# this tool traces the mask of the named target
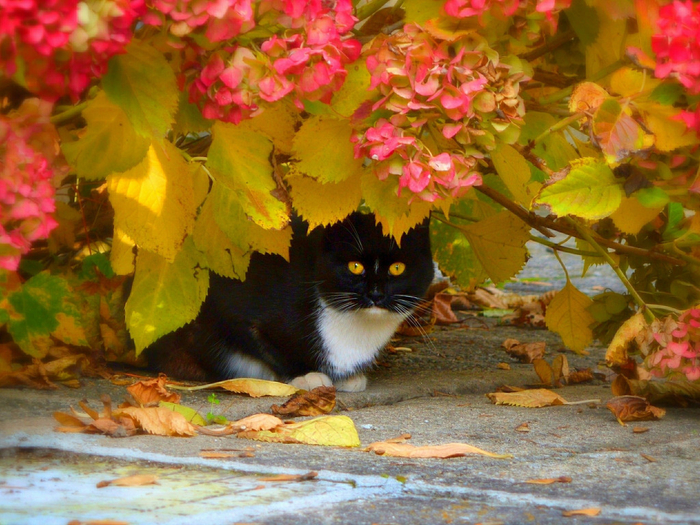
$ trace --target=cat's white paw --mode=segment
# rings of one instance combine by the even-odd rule
[[[312,372],[303,376],[299,376],[289,381],[289,384],[297,388],[309,391],[320,386],[333,386],[332,380],[325,374],[317,372]]]
[[[365,390],[367,385],[367,377],[363,374],[358,374],[347,378],[343,380],[336,381],[335,386],[338,391],[347,392],[361,392]]]

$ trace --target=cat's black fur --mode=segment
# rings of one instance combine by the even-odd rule
[[[277,255],[253,254],[245,281],[241,282],[211,273],[209,293],[196,320],[159,340],[145,351],[152,367],[177,378],[213,381],[237,377],[257,377],[287,381],[310,372],[321,372],[336,381],[358,374],[371,365],[376,355],[388,341],[396,327],[414,308],[426,292],[434,276],[427,223],[413,229],[403,236],[400,247],[393,239],[384,236],[373,215],[354,213],[345,220],[329,227],[319,227],[310,232],[303,221],[294,220],[289,263]],[[353,275],[347,267],[350,261],[359,261],[365,268],[364,275]],[[405,271],[399,277],[389,274],[389,266],[398,262],[405,264]]]

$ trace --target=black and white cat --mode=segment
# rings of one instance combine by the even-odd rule
[[[340,391],[363,391],[367,385],[363,370],[368,368],[399,326],[411,313],[427,291],[434,274],[427,223],[412,229],[402,237],[400,246],[392,239],[383,235],[373,216],[355,212],[343,221],[328,227],[319,227],[308,233],[306,223],[294,220],[289,263],[277,255],[253,254],[245,281],[232,280],[212,273],[209,293],[195,321],[162,338],[145,351],[152,367],[173,377],[206,381],[215,381],[237,377],[249,377],[287,381],[300,388],[309,389],[334,384]]]

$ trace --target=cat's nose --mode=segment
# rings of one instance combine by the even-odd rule
[[[368,296],[371,301],[374,305],[377,305],[383,301],[385,297],[384,294],[379,291],[375,289],[369,292]]]

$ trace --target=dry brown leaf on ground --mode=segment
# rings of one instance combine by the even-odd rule
[[[562,514],[564,517],[587,516],[593,517],[598,516],[601,512],[601,508],[585,508],[587,509],[582,509],[567,511],[563,511]]]
[[[533,343],[518,344],[506,349],[505,351],[511,356],[516,358],[522,362],[527,363],[531,363],[536,359],[541,359],[544,357],[546,344],[545,342],[537,342]]]
[[[143,405],[156,403],[162,401],[179,404],[181,398],[180,394],[168,391],[166,387],[167,378],[164,374],[160,374],[158,378],[140,381],[128,387],[127,390],[138,404]]]
[[[464,443],[452,443],[440,445],[420,446],[416,446],[406,443],[384,442],[371,443],[363,451],[372,452],[384,456],[414,458],[431,458],[442,459],[472,455],[482,455],[499,459],[508,459],[514,457],[510,454],[495,454]]]
[[[206,389],[221,388],[236,393],[249,395],[251,397],[261,397],[265,396],[282,397],[288,397],[300,391],[291,385],[284,383],[259,379],[249,378],[236,378],[204,385],[200,385],[192,387],[178,386],[171,385],[171,388],[182,390],[192,391]]]
[[[570,373],[567,379],[569,384],[576,384],[584,382],[592,381],[594,379],[593,372],[590,368],[580,370],[576,370]]]
[[[560,388],[565,384],[568,384],[571,373],[566,355],[559,354],[554,358],[551,365],[543,359],[535,359],[533,362],[534,370],[540,379],[542,384],[548,387]]]
[[[520,344],[521,344],[519,340],[512,338],[506,338],[501,345],[503,348],[507,350],[511,348]]]
[[[614,414],[620,424],[624,426],[625,422],[632,421],[638,421],[657,420],[665,416],[666,410],[652,406],[645,398],[637,396],[619,396],[613,398],[606,403],[606,407]]]
[[[200,457],[208,459],[224,459],[228,458],[255,457],[254,449],[250,447],[246,447],[246,449],[218,449],[220,450],[204,449],[200,450],[199,455]]]
[[[195,427],[181,414],[164,407],[125,407],[114,413],[115,417],[127,417],[133,420],[136,427],[141,429],[150,434],[167,436],[190,437],[196,435]]]
[[[486,394],[489,399],[495,404],[500,405],[510,405],[531,408],[535,408],[551,406],[569,404],[564,398],[552,391],[545,389],[535,389],[531,390],[526,390],[518,392],[499,392]]]
[[[35,358],[32,363],[18,370],[10,371],[0,371],[0,387],[9,387],[22,385],[37,389],[55,389],[59,387],[55,383],[60,383],[70,387],[79,387],[80,385],[77,379],[81,374],[81,370],[89,364],[86,356],[82,354],[75,354],[43,363]]]
[[[398,335],[413,337],[421,337],[434,331],[435,319],[431,317],[429,321],[425,321],[416,316],[411,316],[400,325],[396,333]],[[417,309],[421,309],[420,305]]]
[[[440,325],[447,325],[459,322],[459,320],[456,316],[452,308],[452,302],[454,298],[454,295],[447,293],[437,293],[433,299],[432,306],[431,317],[435,319],[435,324]]]
[[[276,476],[272,476],[268,477],[258,478],[257,481],[270,482],[297,482],[313,480],[318,476],[318,472],[314,471],[309,472],[304,474],[297,475],[281,474]]]
[[[237,437],[269,442],[288,443],[298,443],[327,446],[356,447],[360,446],[360,441],[352,419],[346,416],[324,416],[313,419],[294,423],[288,422],[269,430],[246,430],[238,433]]]
[[[504,362],[500,362],[497,364],[497,368],[503,370],[511,370],[511,368],[510,364]]]
[[[250,431],[271,430],[285,423],[277,417],[270,414],[258,413],[241,419],[236,421],[230,422],[224,427],[220,428],[210,428],[202,426],[197,427],[198,432],[201,434],[218,437],[237,434],[242,431]]]
[[[97,488],[101,488],[109,486],[114,486],[131,487],[157,484],[158,476],[146,474],[138,474],[110,480],[102,481],[97,484]]]
[[[534,479],[525,481],[524,483],[533,484],[545,484],[543,485],[558,483],[572,483],[572,478],[568,476],[561,476],[557,478],[539,479]]]
[[[336,389],[333,387],[320,386],[308,392],[296,394],[287,401],[281,406],[275,404],[270,407],[274,414],[290,417],[309,416],[316,416],[330,413],[334,409],[336,402]]]
[[[526,422],[521,424],[515,428],[515,431],[525,433],[530,432],[529,423]]]

